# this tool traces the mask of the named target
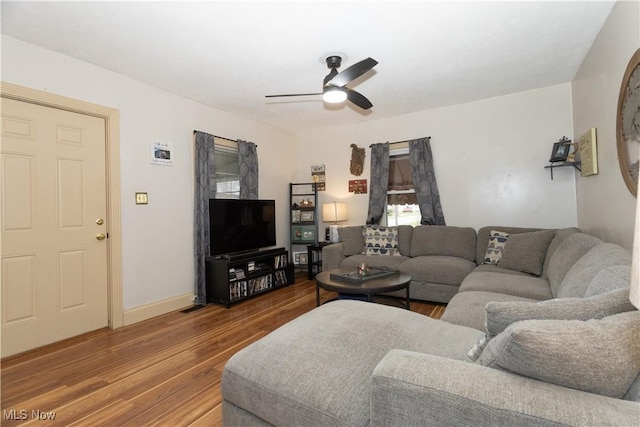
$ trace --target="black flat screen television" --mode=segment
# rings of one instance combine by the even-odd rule
[[[210,256],[255,250],[276,245],[275,206],[275,200],[209,199],[210,250]]]

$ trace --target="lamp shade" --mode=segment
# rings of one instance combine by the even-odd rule
[[[323,204],[323,222],[339,222],[347,220],[347,207],[346,203],[339,203],[334,202]]]

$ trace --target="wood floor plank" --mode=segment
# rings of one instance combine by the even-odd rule
[[[295,284],[239,303],[229,308],[214,304],[186,313],[177,311],[116,330],[102,329],[6,359],[1,360],[1,395],[2,426],[43,425],[43,421],[31,417],[38,412],[55,414],[55,419],[45,421],[48,426],[88,425],[131,426],[221,426],[221,406],[220,383],[223,367],[233,354],[291,320],[315,308],[315,283],[299,273]],[[445,305],[412,301],[411,310],[435,318],[442,316]],[[336,294],[322,290],[322,300],[332,299]],[[13,419],[22,415],[26,410],[27,419]]]

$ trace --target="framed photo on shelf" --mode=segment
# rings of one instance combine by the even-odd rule
[[[292,241],[297,242],[314,242],[316,237],[315,232],[315,226],[296,226],[292,228]]]
[[[551,156],[549,162],[562,162],[566,161],[568,155],[571,147],[570,140],[561,140],[561,141],[554,143]]]
[[[297,223],[301,221],[301,211],[298,209],[294,209],[296,210],[292,210],[292,221],[293,223]]]
[[[314,211],[302,211],[300,215],[300,220],[303,222],[313,222],[314,220]]]
[[[306,253],[300,253],[299,256],[299,264],[301,264],[306,265],[308,262],[308,254]]]

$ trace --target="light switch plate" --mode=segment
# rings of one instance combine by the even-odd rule
[[[135,193],[136,197],[136,204],[148,204],[148,194],[145,192],[137,192]]]

